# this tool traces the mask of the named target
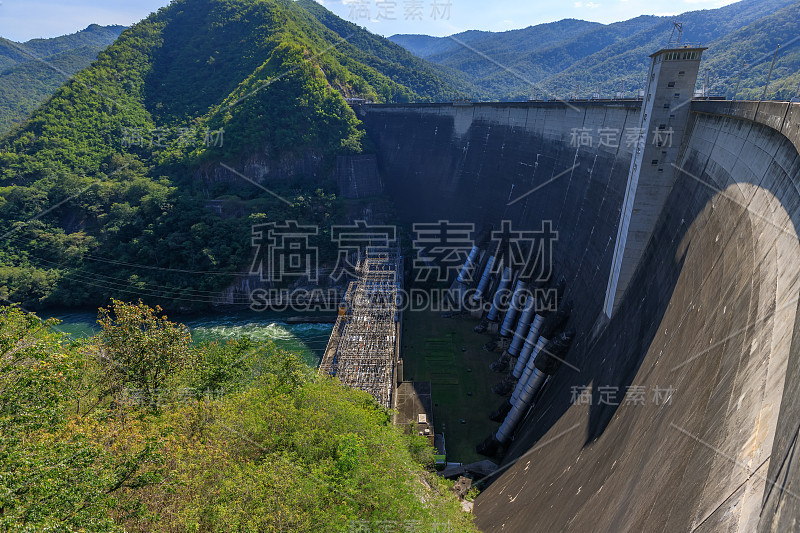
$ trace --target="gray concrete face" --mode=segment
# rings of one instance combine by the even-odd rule
[[[772,526],[778,511],[796,503],[784,490],[770,490],[784,467],[772,464],[772,457],[787,457],[798,420],[783,396],[797,307],[800,250],[795,228],[800,219],[798,156],[790,141],[773,130],[756,123],[717,116],[696,115],[666,208],[619,310],[591,348],[572,354],[581,375],[556,374],[547,396],[523,423],[510,458],[526,456],[480,497],[475,513],[483,530],[525,531],[524,517],[530,512],[544,517],[543,530],[692,531],[751,531]],[[643,406],[617,397],[618,406],[602,403],[602,386],[629,392],[631,387],[644,387],[647,395]],[[572,388],[592,385],[592,405],[573,405]],[[521,513],[509,504],[500,505],[502,495],[516,491],[529,506]],[[522,472],[529,460],[552,485],[531,483]],[[535,444],[559,437],[558,446],[537,448]],[[762,513],[762,504],[771,498],[776,511]],[[667,390],[670,400],[652,398],[655,390]],[[778,425],[779,411],[788,423]]]
[[[689,104],[693,95],[703,48],[683,47],[662,50],[652,55],[645,96],[640,118],[634,155],[631,161],[626,191],[616,238],[614,255],[604,302],[604,311],[609,318],[624,294],[636,269],[674,183],[674,174],[671,167],[676,162],[681,141],[684,137],[689,117]]]
[[[387,189],[409,221],[450,220],[497,224],[503,217],[526,229],[538,228],[542,220],[553,220],[560,237],[555,248],[554,274],[567,277],[568,296],[576,302],[570,324],[578,333],[564,365],[550,380],[536,406],[520,422],[503,463],[512,464],[476,499],[476,523],[485,531],[560,531],[791,531],[800,519],[800,468],[794,458],[800,420],[800,400],[795,392],[800,375],[797,310],[800,274],[800,247],[796,229],[800,223],[800,106],[774,103],[692,102],[686,136],[671,174],[674,184],[613,318],[603,321],[603,304],[632,152],[624,146],[571,146],[570,131],[582,126],[635,127],[640,115],[635,105],[578,105],[579,113],[561,104],[375,107],[361,115],[378,151],[378,166]],[[509,198],[537,187],[537,191],[510,205]],[[576,396],[587,389],[589,403]]]
[[[511,220],[514,229],[538,230],[543,220],[551,221],[558,232],[552,264],[554,276],[566,275],[568,291],[581,295],[581,309],[572,320],[586,320],[591,327],[602,306],[631,156],[633,147],[626,140],[624,131],[637,126],[641,102],[621,101],[604,103],[575,103],[573,108],[560,103],[504,103],[463,106],[436,104],[364,106],[357,112],[377,150],[378,165],[385,188],[397,207],[398,217],[407,222],[435,222],[441,219],[475,223],[478,229],[489,223],[498,229],[502,220]],[[582,129],[619,131],[621,136],[616,143],[604,143],[595,135],[591,146],[573,144],[573,131]]]

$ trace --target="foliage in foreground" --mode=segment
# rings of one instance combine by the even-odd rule
[[[54,325],[13,307],[0,308],[0,531],[276,531],[421,530],[475,531],[471,521],[448,490],[448,483],[423,469],[432,456],[424,441],[403,434],[368,394],[344,388],[330,379],[321,378],[291,354],[246,340],[220,344],[187,345],[183,327],[160,318],[155,310],[115,301],[101,316],[102,334],[88,341],[71,342],[52,329]],[[143,346],[185,355],[185,362],[156,357]],[[126,366],[126,372],[109,372],[111,361]],[[163,378],[156,389],[150,379],[155,374]]]

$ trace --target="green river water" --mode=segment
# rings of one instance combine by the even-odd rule
[[[283,349],[299,354],[306,363],[314,367],[318,366],[334,325],[325,323],[290,324],[285,321],[291,315],[278,313],[242,312],[241,313],[182,317],[175,315],[168,315],[171,321],[183,323],[189,327],[194,341],[198,342],[236,338],[248,336],[254,340],[270,340]],[[75,337],[93,336],[99,329],[94,312],[61,312],[41,313],[42,318],[56,318],[63,322],[56,327],[61,331]]]

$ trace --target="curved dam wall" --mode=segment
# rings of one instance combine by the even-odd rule
[[[602,105],[583,103],[568,106],[557,103],[507,103],[458,106],[437,104],[364,106],[358,112],[377,151],[379,168],[386,190],[406,222],[454,221],[475,223],[477,233],[488,224],[499,230],[501,220],[511,220],[513,230],[540,230],[544,221],[551,221],[559,237],[553,249],[554,276],[567,276],[568,295],[581,294],[580,309],[575,311],[575,320],[594,322],[603,303],[605,283],[608,277],[633,144],[626,137],[626,131],[638,125],[640,101],[621,102]],[[594,134],[590,146],[573,138],[574,132],[584,129]],[[598,132],[607,132],[609,138],[601,141]]]
[[[370,106],[359,111],[377,151],[378,169],[400,212],[410,221],[448,220],[496,225],[504,218],[525,229],[537,229],[543,220],[551,220],[560,237],[554,249],[555,275],[568,278],[567,296],[575,305],[571,325],[579,333],[566,359],[578,369],[563,366],[546,385],[538,403],[525,416],[492,484],[476,499],[475,514],[480,529],[490,531],[795,531],[800,513],[800,475],[794,452],[800,427],[798,286],[800,271],[800,155],[800,105],[770,103],[693,102],[689,125],[674,172],[675,183],[629,287],[610,321],[600,317],[631,154],[623,133],[639,119],[638,102],[607,104],[579,104],[576,109],[549,103],[416,106]],[[572,132],[582,127],[620,130],[619,146],[574,146]]]

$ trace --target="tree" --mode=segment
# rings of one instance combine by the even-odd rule
[[[153,457],[151,446],[140,444],[113,457],[98,441],[105,432],[90,420],[70,419],[81,393],[79,376],[86,371],[84,355],[77,346],[64,343],[64,338],[50,329],[57,321],[44,321],[15,307],[1,307],[0,312],[0,531],[105,531],[121,531],[108,512],[119,489],[128,486],[142,486],[147,480],[140,477],[140,466]],[[134,500],[120,511],[135,510]]]
[[[190,336],[187,327],[168,321],[166,316],[160,316],[161,307],[151,308],[141,302],[131,304],[114,299],[108,308],[100,308],[98,322],[102,329],[98,339],[101,352],[101,360],[108,382],[109,392],[119,393],[126,387],[133,387],[145,398],[152,398],[163,389],[170,379],[193,359],[193,351],[189,348]]]

